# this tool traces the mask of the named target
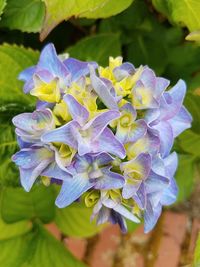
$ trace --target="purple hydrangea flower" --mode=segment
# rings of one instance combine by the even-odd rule
[[[24,91],[37,97],[36,111],[16,115],[13,120],[20,150],[11,158],[19,168],[21,183],[27,192],[40,176],[45,176],[61,188],[56,200],[56,205],[60,208],[66,207],[75,201],[84,202],[87,208],[93,208],[92,219],[96,219],[97,224],[108,222],[119,225],[123,232],[127,231],[126,219],[138,223],[144,218],[145,233],[152,230],[158,219],[164,206],[173,204],[176,200],[178,189],[174,176],[177,168],[178,160],[176,153],[171,151],[175,138],[186,129],[191,126],[192,117],[183,105],[187,85],[180,79],[174,87],[168,89],[169,81],[161,77],[157,77],[149,67],[143,66],[136,68],[129,62],[122,63],[122,57],[109,58],[109,64],[106,68],[100,67],[94,62],[83,62],[73,58],[64,56],[58,56],[53,45],[49,44],[42,51],[38,63],[22,72],[19,78],[25,82]]]

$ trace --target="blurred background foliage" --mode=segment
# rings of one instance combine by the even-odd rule
[[[186,81],[188,88],[185,104],[193,117],[193,123],[192,128],[183,133],[176,141],[174,148],[179,154],[179,166],[176,176],[179,188],[178,204],[186,201],[192,193],[199,178],[200,140],[200,48],[199,44],[200,36],[200,0],[194,0],[111,0],[107,1],[99,0],[92,1],[52,0],[0,0],[0,111],[0,252],[0,266],[9,267],[27,266],[62,267],[65,260],[68,262],[68,266],[85,266],[79,262],[57,241],[44,230],[42,224],[54,221],[65,235],[85,237],[94,235],[99,229],[93,224],[89,224],[90,210],[86,210],[75,203],[69,207],[61,210],[57,209],[54,204],[56,190],[53,186],[47,187],[35,185],[32,191],[28,194],[20,187],[18,171],[9,157],[17,150],[17,145],[11,122],[11,118],[17,113],[33,110],[35,98],[23,94],[22,83],[16,79],[21,70],[36,63],[41,49],[46,43],[53,42],[58,53],[67,53],[81,60],[94,60],[104,67],[108,62],[108,57],[122,55],[125,61],[130,61],[137,67],[141,65],[148,65],[155,70],[156,74],[170,79],[172,86],[180,77]],[[57,260],[56,264],[46,257],[52,252]],[[135,225],[129,225],[130,231],[134,229]],[[44,249],[48,242],[48,251]],[[15,252],[10,255],[11,250]]]

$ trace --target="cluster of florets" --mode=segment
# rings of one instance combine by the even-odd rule
[[[126,229],[126,218],[137,223],[144,217],[145,232],[151,231],[161,213],[162,206],[171,204],[176,200],[177,192],[177,187],[174,177],[177,166],[177,156],[175,152],[169,154],[175,138],[184,130],[190,127],[192,119],[190,115],[183,105],[186,88],[184,81],[179,80],[177,84],[168,91],[169,81],[156,75],[148,66],[141,66],[137,69],[130,63],[123,63],[121,57],[109,58],[109,66],[105,68],[99,66],[94,62],[83,62],[67,56],[57,56],[54,46],[50,43],[42,51],[37,65],[27,69],[20,74],[19,78],[25,82],[24,91],[38,98],[36,109],[33,113],[26,113],[20,114],[13,118],[20,149],[11,159],[19,166],[21,182],[26,191],[30,190],[36,180],[42,181],[46,184],[56,182],[61,188],[56,200],[56,205],[60,208],[66,207],[75,201],[82,201],[89,208],[93,208],[92,218],[96,218],[97,225],[108,221],[119,224],[124,233]]]

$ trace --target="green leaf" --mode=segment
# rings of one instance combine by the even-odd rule
[[[92,61],[96,61],[101,65],[105,66],[104,65],[108,64],[109,55],[115,57],[120,55],[121,54],[121,50],[119,38],[119,35],[110,33],[111,34],[101,34],[90,37],[87,37],[82,39],[73,46],[67,49],[67,52],[71,55],[69,56],[75,57],[81,60],[89,61],[94,60]]]
[[[84,204],[80,203],[74,203],[69,206],[63,209],[56,209],[56,214],[55,221],[60,230],[66,235],[70,236],[79,237],[88,237],[92,236],[97,233],[101,228],[102,230],[102,226],[96,226],[96,225],[94,221],[91,222],[90,218],[92,213],[92,209],[86,207]]]
[[[190,156],[192,155],[179,155],[179,162],[178,169],[175,176],[178,185],[179,191],[177,202],[183,201],[189,197],[193,190],[194,186],[194,165],[193,158]]]
[[[53,220],[55,213],[55,194],[54,190],[52,186],[46,187],[40,184],[34,187],[29,193],[25,192],[23,188],[16,188],[6,187],[2,189],[1,196],[1,215],[4,221],[8,223],[11,223],[27,219],[34,219],[38,218],[45,223],[47,223]]]
[[[39,54],[38,52],[31,50],[33,49],[28,49],[14,45],[4,44],[0,46],[0,84],[1,88],[0,93],[0,107],[7,103],[14,103],[18,102],[22,105],[34,104],[34,98],[28,95],[24,94],[22,89],[23,83],[17,80],[19,73],[26,68],[33,65],[37,62]]]
[[[20,30],[24,32],[39,32],[41,28],[45,13],[45,7],[44,3],[40,0],[9,0],[6,7],[0,23],[1,28],[2,27],[7,27],[10,29],[16,29]]]
[[[17,148],[17,144],[15,134],[13,128],[11,125],[4,123],[1,122],[0,127],[0,141],[1,139],[0,148],[0,159],[1,163],[0,174],[0,186],[17,186],[19,183],[19,173],[17,168],[14,163],[11,162],[11,156],[16,152]]]
[[[200,114],[199,110],[200,104],[200,96],[198,95],[194,95],[190,93],[189,93],[186,95],[185,104],[192,116],[193,117],[192,130],[200,134]],[[199,83],[200,85],[200,80]]]
[[[0,266],[7,267],[40,267],[38,266],[47,267],[86,267],[85,265],[73,257],[69,251],[58,241],[45,230],[42,226],[38,225],[33,230],[33,231],[21,236],[3,241],[0,241],[0,251],[1,249],[0,258]]]
[[[144,65],[146,64],[151,67],[159,74],[163,72],[167,64],[167,62],[163,60],[163,64],[161,64],[161,59],[166,58],[167,56],[166,52],[163,46],[162,45],[162,41],[159,40],[150,35],[144,35],[139,33],[135,35],[134,41],[129,45],[127,51],[129,60],[134,63],[135,66]]]
[[[192,266],[195,267],[200,267],[200,231],[198,237],[196,244],[194,255],[193,264]]]
[[[119,13],[128,7],[134,0],[117,0],[119,1],[111,0],[97,0],[93,1],[89,0],[81,1],[83,0],[53,0],[55,1],[47,0],[43,0],[46,5],[46,13],[42,31],[40,36],[41,40],[45,39],[45,38],[54,27],[62,21],[68,19],[73,16],[77,17],[88,18],[105,18]]]
[[[187,130],[179,136],[178,141],[179,146],[186,152],[191,154],[195,156],[196,157],[200,157],[200,135],[196,133],[195,133],[191,130]]]
[[[4,10],[7,3],[6,0],[0,0],[0,18],[1,20],[1,16]]]
[[[6,224],[0,217],[0,241],[3,240],[9,239],[14,237],[19,236],[26,233],[30,231],[31,227],[31,223],[27,221],[21,221],[16,223],[8,224]]]
[[[198,0],[175,0],[177,1],[171,0],[152,0],[153,4],[157,10],[164,14],[166,16],[167,16],[169,20],[181,26],[185,26],[191,31],[199,30],[200,28],[200,15],[199,17],[200,11],[200,1]]]
[[[200,31],[193,31],[195,32],[191,32],[191,33],[187,35],[185,39],[189,41],[194,41],[199,43],[200,41]]]

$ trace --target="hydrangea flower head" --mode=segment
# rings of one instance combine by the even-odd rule
[[[121,57],[109,58],[109,66],[104,68],[93,62],[83,62],[73,58],[58,56],[53,45],[49,44],[42,50],[38,64],[25,70],[20,74],[19,78],[24,81],[24,92],[29,93],[37,98],[36,110],[31,113],[25,113],[15,116],[13,120],[20,149],[12,158],[20,170],[21,184],[28,192],[35,182],[39,182],[42,177],[46,177],[49,181],[56,182],[61,188],[56,200],[56,205],[60,208],[65,207],[78,200],[85,203],[86,207],[93,208],[92,219],[96,219],[97,225],[108,221],[119,225],[124,233],[127,229],[126,220],[131,220],[137,224],[144,218],[145,232],[150,231],[155,225],[161,213],[163,206],[174,203],[177,196],[178,190],[174,176],[179,161],[175,152],[170,152],[176,137],[191,125],[192,120],[191,116],[183,105],[186,88],[184,81],[180,80],[172,88],[168,80],[157,76],[148,66],[142,66],[135,68],[131,63],[123,62]]]

